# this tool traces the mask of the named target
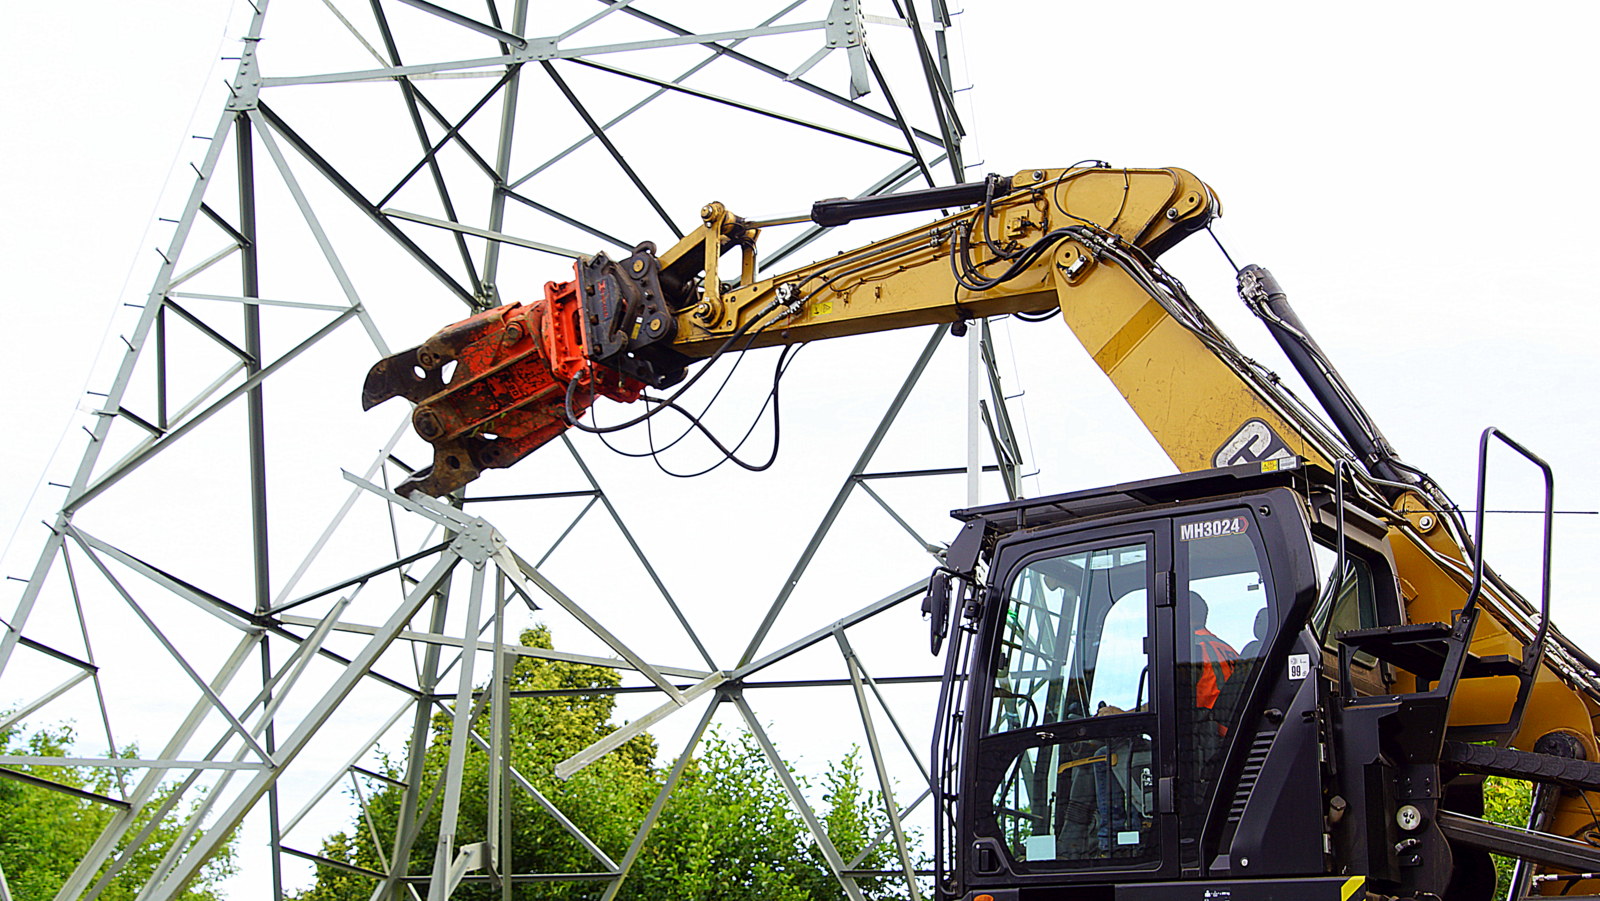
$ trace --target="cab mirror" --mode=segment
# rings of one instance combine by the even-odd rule
[[[931,577],[922,608],[923,615],[930,621],[930,650],[932,654],[938,655],[948,631],[951,573],[944,569],[937,569]]]

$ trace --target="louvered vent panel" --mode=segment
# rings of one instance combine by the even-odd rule
[[[1242,772],[1229,815],[1230,823],[1237,823],[1258,780],[1275,733],[1271,731],[1258,732],[1251,745],[1248,757]]]

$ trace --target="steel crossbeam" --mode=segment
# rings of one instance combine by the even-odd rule
[[[525,0],[493,0],[482,15],[423,0],[321,1],[343,48],[303,65],[280,49],[321,37],[293,8],[274,6],[273,44],[263,42],[269,2],[254,0],[233,25],[237,63],[172,230],[109,385],[99,386],[86,446],[21,592],[0,626],[0,730],[87,716],[103,725],[104,754],[0,755],[0,775],[49,791],[70,789],[27,771],[40,765],[102,768],[116,791],[80,795],[110,812],[106,827],[57,897],[92,900],[152,853],[162,828],[172,835],[137,897],[177,898],[223,846],[250,835],[240,897],[286,897],[298,862],[372,880],[373,897],[441,901],[462,885],[489,880],[508,901],[519,885],[601,879],[606,899],[619,893],[720,710],[754,737],[847,895],[860,898],[867,856],[886,842],[914,898],[920,851],[904,825],[926,796],[927,769],[890,701],[927,674],[871,676],[847,635],[911,617],[920,581],[876,599],[848,596],[820,622],[797,602],[828,567],[814,565],[860,506],[906,535],[918,569],[939,553],[928,522],[876,479],[948,479],[964,467],[895,467],[882,450],[945,337],[935,330],[902,379],[807,541],[764,549],[762,565],[777,591],[689,579],[636,482],[599,458],[596,444],[565,438],[526,463],[513,489],[441,502],[396,496],[385,486],[411,475],[407,422],[391,415],[373,437],[341,443],[362,421],[342,399],[368,362],[461,314],[528,296],[530,279],[564,278],[594,239],[617,249],[698,227],[698,204],[749,181],[723,181],[723,166],[793,141],[840,160],[808,195],[764,198],[787,209],[842,191],[871,196],[966,174],[945,42],[951,19],[940,0],[867,12],[837,0],[790,0],[729,7],[711,20],[685,9],[662,14],[629,0],[536,9]],[[851,861],[839,854],[777,728],[763,722],[792,691],[851,691],[889,827]],[[627,681],[611,692],[631,721],[545,774],[512,766],[511,710],[547,693],[515,690],[511,675],[522,660],[611,668]],[[683,744],[628,847],[606,847],[583,830],[549,788],[646,730]],[[593,859],[586,872],[512,872],[517,816],[547,816]],[[315,850],[340,813],[377,849],[381,866],[358,865]],[[768,267],[830,237],[805,226],[763,256]],[[518,643],[530,616],[561,623],[556,650]],[[158,705],[129,690],[145,668],[175,672]],[[399,792],[398,821],[390,834],[373,820],[374,791]],[[423,766],[437,716],[450,725],[438,778]],[[734,597],[756,617],[749,635],[728,635],[722,611]],[[1015,464],[1008,418],[996,417],[992,440],[1008,452],[979,472]],[[638,584],[624,611],[604,583],[615,570]],[[993,356],[984,360],[991,413],[1004,410]],[[463,775],[485,758],[489,786],[475,790]],[[541,483],[538,467],[572,474],[565,486]],[[112,737],[157,750],[134,754]]]

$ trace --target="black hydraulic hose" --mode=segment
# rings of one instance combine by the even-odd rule
[[[584,425],[574,413],[576,393],[580,379],[576,377],[568,382],[565,392],[563,412],[568,425],[585,432],[601,434],[619,431],[636,425],[656,415],[665,407],[659,406],[626,422],[604,427]],[[754,326],[782,305],[775,301],[749,321],[738,327],[707,360],[708,364],[717,360]],[[709,365],[699,369],[665,401],[674,402],[692,387],[709,369]]]
[[[1289,304],[1286,293],[1268,270],[1251,263],[1239,271],[1239,291],[1241,296],[1263,322],[1347,443],[1373,476],[1389,482],[1410,483],[1416,480],[1408,469],[1394,465],[1395,454],[1330,362],[1312,338]]]
[[[748,429],[732,449],[728,448],[709,431],[699,417],[669,401],[661,401],[690,420],[690,431],[700,431],[723,455],[722,459],[696,472],[681,473],[667,469],[660,459],[660,449],[654,450],[649,454],[663,473],[676,478],[694,478],[710,473],[729,461],[750,472],[761,472],[770,468],[776,461],[781,443],[781,407],[779,399],[780,384],[795,351],[805,345],[795,345],[784,348],[775,367],[772,386],[762,406]],[[763,463],[750,463],[736,456],[753,434],[769,407],[773,410],[773,442],[768,456]],[[624,452],[624,456],[645,456]]]
[[[959,285],[971,291],[982,291],[991,289],[1021,274],[1041,255],[1059,241],[1078,233],[1077,226],[1054,230],[1042,236],[1014,258],[1012,264],[998,276],[988,279],[975,275],[974,267],[964,261],[958,263],[957,256],[966,257],[967,244],[964,229],[961,237],[952,239],[952,248],[950,260],[952,274]]]

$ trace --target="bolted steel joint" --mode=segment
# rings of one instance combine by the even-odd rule
[[[425,439],[431,440],[442,434],[443,428],[437,415],[433,410],[426,407],[418,407],[413,416],[413,425],[418,434]]]
[[[477,569],[481,569],[506,546],[506,540],[494,527],[484,520],[476,518],[472,521],[462,525],[451,547],[464,559]]]

